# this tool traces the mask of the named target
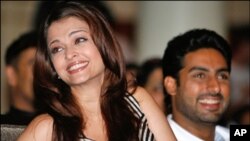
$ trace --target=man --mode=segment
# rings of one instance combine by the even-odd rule
[[[10,45],[7,50],[5,55],[5,59],[6,67],[5,69],[7,81],[9,85],[11,104],[10,111],[5,115],[1,115],[1,124],[7,124],[26,125],[32,120],[35,115],[35,110],[33,106],[33,72],[32,74],[37,42],[37,34],[34,32],[29,32],[21,36]]]
[[[168,106],[168,120],[178,141],[199,141],[203,140],[210,141],[222,141],[229,140],[229,133],[228,129],[218,126],[217,123],[227,108],[230,100],[230,81],[229,81],[231,66],[231,51],[227,42],[220,36],[216,33],[212,31],[204,29],[194,29],[176,37],[169,42],[164,54],[163,59],[164,87],[165,87],[166,99]]]

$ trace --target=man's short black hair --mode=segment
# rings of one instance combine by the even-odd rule
[[[33,47],[37,47],[37,40],[38,42],[37,32],[33,31],[31,31],[23,34],[13,42],[10,45],[7,49],[5,56],[5,64],[7,65],[11,65],[15,66],[17,61],[20,54],[20,53],[29,48]]]

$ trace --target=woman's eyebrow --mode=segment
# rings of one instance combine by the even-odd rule
[[[87,34],[87,30],[86,30],[80,29],[82,30],[76,30],[69,33],[69,37],[73,35],[74,34],[78,33],[79,32],[86,32]]]

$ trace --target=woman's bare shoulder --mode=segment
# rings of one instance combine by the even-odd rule
[[[147,119],[149,128],[153,133],[157,141],[164,141],[169,140],[173,141],[176,140],[174,135],[169,125],[163,112],[164,111],[161,111],[159,107],[156,103],[154,99],[152,97],[145,89],[141,87],[137,87],[133,95],[137,101],[138,101],[142,111],[145,115]]]
[[[46,114],[42,114],[42,115],[37,116],[27,127],[23,132],[18,139],[18,141],[29,141],[34,140],[38,141],[42,140],[44,141],[51,140],[52,138],[53,123],[53,119],[50,115]]]
[[[148,100],[149,99],[151,99],[151,97],[146,90],[142,87],[138,86],[134,92],[133,95],[139,103],[141,103]]]

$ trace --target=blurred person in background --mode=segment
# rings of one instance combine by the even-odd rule
[[[162,62],[160,58],[151,58],[142,63],[140,67],[139,68],[137,75],[137,81],[138,85],[144,87],[154,99],[163,112],[166,112],[165,107],[164,101],[163,82],[163,81]]]
[[[237,124],[246,125],[250,125],[250,105],[243,105],[243,106],[238,108],[232,115],[232,117],[230,121],[230,124]]]
[[[34,118],[35,114],[35,110],[33,104],[33,97],[34,99],[33,90],[33,76],[32,72],[33,70],[33,66],[37,44],[37,36],[36,32],[32,31],[22,35],[11,44],[7,49],[5,56],[5,71],[8,84],[9,88],[11,105],[9,111],[5,115],[1,115],[1,124],[7,124],[26,125]]]
[[[250,109],[249,104],[250,106],[250,101],[249,80],[249,32],[250,30],[249,25],[237,25],[239,26],[234,26],[230,27],[229,32],[229,40],[231,45],[232,51],[232,67],[230,84],[231,88],[231,95],[230,104],[228,109],[221,120],[219,122],[220,125],[229,127],[230,124],[239,124],[241,123],[239,119],[240,119],[241,114],[238,114],[243,110],[241,109],[248,106],[248,109]]]
[[[136,80],[136,78],[139,67],[136,63],[129,63],[127,64],[126,65],[126,77],[128,84],[133,85]]]
[[[245,105],[250,105],[250,101],[249,80],[249,58],[249,47],[250,44],[249,39],[250,35],[249,37],[250,26],[248,25],[241,25],[243,26],[232,27],[230,31],[230,38],[233,55],[232,62],[231,83],[231,87],[232,91],[231,96],[231,102],[230,111],[228,112],[232,113],[240,108]]]
[[[163,67],[164,81],[164,85],[168,107],[167,112],[170,113],[167,118],[177,139],[181,141],[198,141],[202,140],[209,141],[229,141],[229,131],[228,129],[218,125],[218,122],[228,107],[230,99],[230,82],[231,60],[231,49],[225,39],[213,31],[205,29],[193,29],[172,39],[168,44],[164,53],[162,67]]]

